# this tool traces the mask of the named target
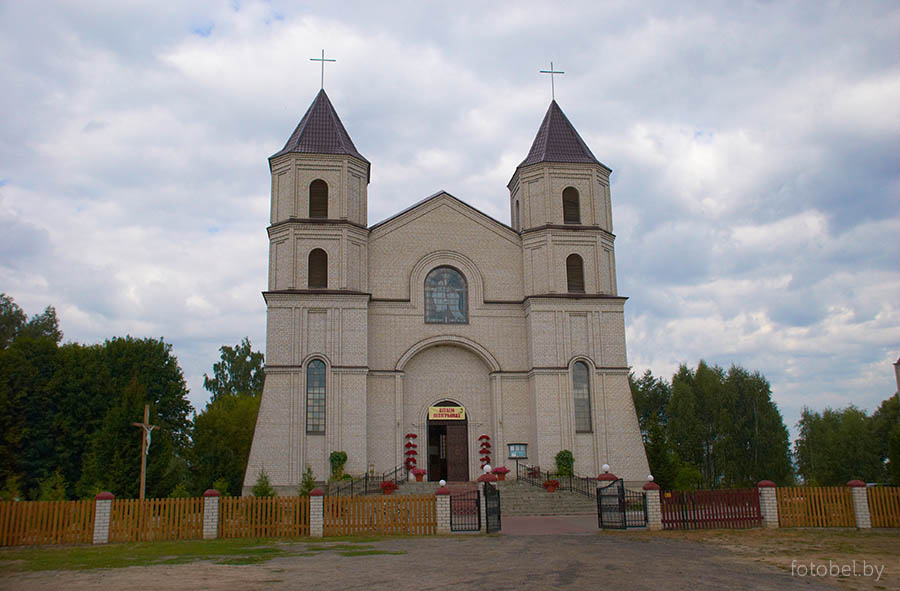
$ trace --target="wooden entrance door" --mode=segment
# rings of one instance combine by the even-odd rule
[[[454,423],[448,422],[446,429],[447,465],[447,481],[469,481],[467,433],[467,424],[464,422]]]

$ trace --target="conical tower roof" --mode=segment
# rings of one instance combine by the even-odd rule
[[[317,95],[283,148],[271,157],[272,158],[288,153],[333,154],[353,156],[365,162],[370,163],[357,150],[323,88]]]
[[[520,164],[518,168],[529,165],[544,162],[581,163],[601,164],[595,157],[554,99],[548,109],[532,145],[528,155]]]

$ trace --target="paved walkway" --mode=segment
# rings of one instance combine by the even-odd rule
[[[548,516],[501,516],[502,534],[507,535],[549,535],[570,534],[593,535],[599,532],[596,512],[593,514]]]

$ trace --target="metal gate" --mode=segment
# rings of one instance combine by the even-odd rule
[[[501,517],[500,494],[498,488],[490,483],[484,483],[485,512],[486,520],[486,529],[487,533],[493,533],[501,530]]]
[[[625,496],[624,481],[620,479],[607,485],[598,487],[597,492],[598,522],[598,527],[602,529],[626,529],[625,512]]]
[[[620,479],[605,486],[597,488],[598,524],[601,529],[624,529],[628,527],[646,527],[647,521],[646,494],[642,492],[626,490],[624,486],[624,481]]]
[[[451,531],[480,531],[481,527],[480,514],[480,503],[478,489],[450,495],[450,511]]]

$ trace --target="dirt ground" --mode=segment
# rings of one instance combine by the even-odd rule
[[[254,564],[230,565],[204,561],[181,565],[88,570],[16,573],[0,576],[0,589],[22,590],[64,589],[68,591],[183,589],[367,589],[424,590],[449,588],[507,590],[538,589],[689,589],[693,591],[720,589],[900,589],[900,532],[831,532],[794,530],[700,532],[631,532],[545,535],[464,535],[433,537],[386,538],[369,544],[374,550],[351,556],[320,549],[336,542],[315,542],[320,550],[310,553],[311,542],[293,542],[284,546],[293,554]],[[803,576],[791,570],[791,560],[828,564],[828,560],[850,564],[855,560],[861,576],[863,561],[885,567],[878,582],[871,577]]]

